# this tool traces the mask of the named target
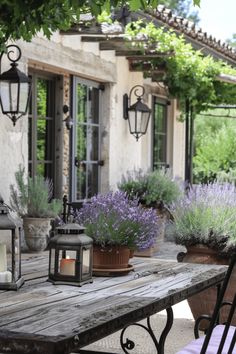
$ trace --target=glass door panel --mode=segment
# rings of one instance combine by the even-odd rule
[[[100,100],[99,84],[77,78],[74,78],[73,89],[74,106],[73,113],[73,117],[75,124],[72,147],[72,177],[71,181],[72,201],[80,201],[88,199],[99,192],[99,187],[100,167],[99,163],[100,155],[100,124],[99,120]]]

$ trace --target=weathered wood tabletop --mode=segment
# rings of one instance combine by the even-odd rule
[[[43,354],[64,354],[77,351],[81,348],[122,328],[126,325],[140,320],[169,307],[208,287],[219,283],[224,277],[226,270],[225,266],[191,264],[163,261],[155,259],[135,258],[131,261],[135,269],[126,275],[117,277],[94,277],[94,283],[77,287],[62,285],[54,285],[47,281],[48,254],[46,252],[36,255],[23,256],[23,274],[26,282],[17,292],[11,291],[0,291],[0,353]]]

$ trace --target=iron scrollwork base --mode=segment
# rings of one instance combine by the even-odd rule
[[[158,340],[157,339],[155,335],[151,326],[150,317],[147,317],[147,325],[146,325],[139,323],[133,323],[124,327],[120,335],[120,343],[121,347],[124,352],[124,353],[129,354],[134,348],[135,350],[135,342],[129,339],[130,338],[125,338],[125,333],[128,328],[132,326],[134,326],[139,327],[143,329],[150,335],[151,339],[153,342],[157,351],[157,354],[164,354],[164,346],[166,338],[172,326],[173,322],[173,311],[171,307],[170,307],[166,309],[167,315],[166,325],[165,326]]]

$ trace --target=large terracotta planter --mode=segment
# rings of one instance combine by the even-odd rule
[[[189,298],[188,302],[194,318],[196,320],[201,314],[211,315],[213,311],[215,304],[217,296],[217,287],[212,287],[197,294]],[[187,253],[183,258],[183,262],[195,263],[208,264],[213,264],[226,265],[229,263],[227,258],[218,257],[217,252],[204,245],[197,245],[195,246],[187,247]],[[228,288],[225,297],[224,301],[232,301],[236,291],[236,270],[234,270],[232,274]],[[224,322],[226,320],[228,312],[227,306],[225,306],[221,312],[220,320]],[[202,321],[199,329],[204,330],[208,327],[209,323],[208,321]],[[236,325],[236,314],[233,320],[233,324]]]
[[[123,269],[128,268],[128,264],[130,256],[130,250],[128,247],[124,246],[111,246],[105,247],[103,248],[96,245],[94,245],[93,250],[93,268],[98,269]]]
[[[46,249],[48,242],[49,238],[49,234],[51,227],[51,219],[49,218],[34,218],[24,217],[23,220],[23,225],[25,241],[27,246],[30,251],[37,252],[43,251]]]

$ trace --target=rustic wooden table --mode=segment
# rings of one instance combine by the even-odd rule
[[[23,255],[23,274],[26,282],[17,292],[11,291],[0,291],[0,353],[29,354],[67,354],[72,352],[85,353],[81,348],[116,331],[147,317],[147,329],[152,337],[149,320],[150,316],[164,309],[167,309],[167,325],[160,339],[157,343],[158,347],[157,352],[164,352],[164,346],[165,338],[172,324],[172,311],[171,306],[208,287],[218,284],[224,277],[226,270],[226,266],[188,264],[157,260],[157,259],[134,258],[131,262],[135,269],[126,275],[117,277],[94,277],[94,283],[77,287],[62,285],[53,285],[47,281],[48,254],[45,252],[39,255]],[[134,343],[129,340],[123,343],[123,351],[128,354]],[[155,342],[156,338],[151,339]]]

